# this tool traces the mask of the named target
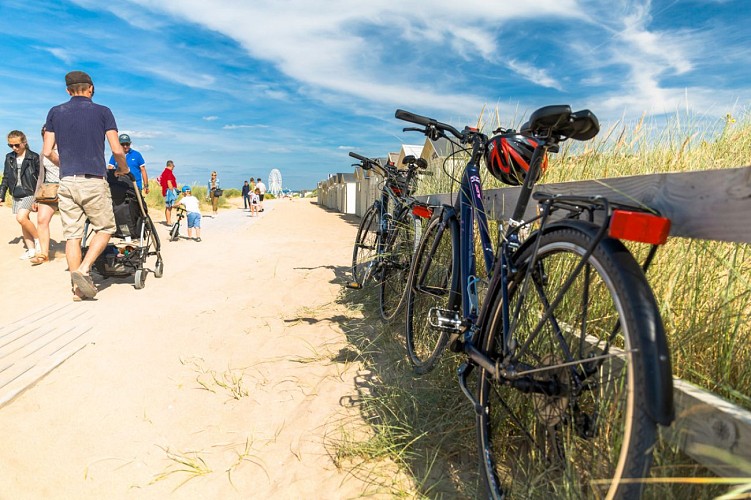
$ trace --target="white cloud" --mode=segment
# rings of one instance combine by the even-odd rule
[[[220,117],[216,116],[212,115],[213,116],[206,116],[202,117],[203,120],[208,121],[214,121],[218,119]]]
[[[268,128],[268,126],[266,125],[262,125],[258,124],[254,125],[244,124],[227,124],[222,127],[222,129],[226,130],[247,129]]]
[[[75,59],[71,53],[67,50],[63,48],[57,47],[33,47],[37,49],[43,50],[51,54],[55,57],[63,62],[67,65],[72,65]]]
[[[405,53],[419,51],[426,39],[464,57],[491,61],[498,58],[497,31],[504,23],[531,18],[582,18],[577,0],[543,0],[533,3],[489,3],[483,0],[467,0],[459,4],[450,0],[435,0],[428,9],[421,0],[409,0],[397,3],[390,0],[373,0],[353,7],[349,0],[332,0],[325,2],[311,2],[307,0],[289,0],[282,10],[278,3],[271,0],[253,2],[206,0],[132,0],[146,9],[155,9],[219,32],[237,41],[254,57],[272,63],[285,74],[304,85],[384,104],[411,102],[415,105],[458,111],[481,105],[484,99],[470,94],[450,94],[438,79],[419,86],[415,81],[402,81],[384,78],[389,69],[383,65],[393,50],[389,44],[409,44]],[[543,70],[537,69],[529,79],[534,83],[555,88],[561,87]],[[435,65],[428,69],[438,73],[441,62],[438,54],[433,58]],[[379,39],[377,33],[388,29],[390,38]]]
[[[128,134],[131,138],[144,139],[150,139],[164,137],[164,133],[159,131],[137,130],[131,130],[123,129],[118,132]]]
[[[549,76],[546,70],[532,66],[531,64],[512,59],[506,63],[509,68],[523,78],[543,87],[553,88],[558,90],[562,90],[561,85],[556,80]]]

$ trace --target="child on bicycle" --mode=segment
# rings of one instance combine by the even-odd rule
[[[193,230],[195,229],[196,238],[194,238],[197,243],[201,241],[200,233],[201,221],[201,216],[199,204],[199,200],[192,195],[190,186],[183,186],[182,191],[183,197],[174,203],[177,205],[183,205],[187,212],[188,239],[193,239]]]

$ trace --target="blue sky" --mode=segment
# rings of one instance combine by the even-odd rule
[[[333,172],[351,172],[349,150],[380,157],[406,143],[422,143],[422,137],[400,132],[405,123],[393,119],[394,109],[403,108],[457,125],[474,124],[484,105],[498,111],[503,125],[509,126],[539,106],[564,103],[593,110],[604,123],[646,115],[657,117],[685,113],[712,126],[728,114],[746,116],[751,98],[751,0],[538,0],[534,2],[479,0],[370,0],[366,2],[338,0],[170,0],[64,1],[0,0],[4,21],[0,26],[3,59],[0,69],[0,130],[21,129],[27,133],[32,149],[40,150],[39,130],[50,107],[66,100],[64,73],[77,68],[91,74],[96,87],[95,100],[112,108],[120,130],[131,134],[134,148],[143,153],[151,176],[159,175],[168,159],[174,160],[179,183],[206,182],[210,170],[218,170],[225,187],[238,186],[251,175],[266,180],[272,167],[281,170],[285,188],[310,188]]]

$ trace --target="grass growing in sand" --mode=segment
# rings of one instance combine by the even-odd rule
[[[340,302],[363,313],[363,319],[346,322],[344,329],[366,368],[358,379],[358,407],[369,427],[365,433],[344,425],[339,435],[331,438],[330,451],[336,463],[354,474],[364,474],[374,486],[395,496],[472,497],[478,493],[479,478],[473,410],[458,388],[455,370],[460,359],[449,352],[434,372],[422,377],[414,377],[406,360],[401,319],[389,325],[379,321],[377,289],[344,290]],[[751,245],[672,238],[659,252],[648,276],[657,298],[669,338],[675,375],[688,380],[751,410]],[[597,139],[581,145],[566,144],[561,153],[551,156],[551,164],[542,183],[656,173],[738,167],[751,163],[751,115],[736,121],[730,116],[715,129],[697,130],[677,120],[657,134],[645,120],[630,126],[618,125],[603,131]],[[645,498],[712,498],[733,492],[748,491],[749,479],[740,487],[719,479],[665,443],[660,443]],[[449,192],[453,183],[450,175],[426,177],[420,192]],[[392,473],[374,474],[372,466],[388,458],[412,481],[394,481]],[[487,174],[485,189],[502,187]],[[715,450],[724,461],[737,461],[737,457]],[[645,249],[633,246],[634,253],[641,254]]]
[[[162,194],[161,186],[153,179],[149,181],[149,193],[144,196],[148,207],[163,210],[165,206],[165,200]],[[203,185],[192,185],[191,188],[192,195],[198,198],[202,212],[210,212],[212,209],[210,201],[207,201],[207,186]],[[233,188],[223,189],[223,195],[219,198],[218,205],[219,208],[227,208],[232,207],[228,199],[242,196],[240,190]]]
[[[197,373],[196,377],[196,381],[200,387],[212,393],[216,393],[220,390],[233,398],[238,400],[249,395],[249,391],[246,386],[244,380],[245,372],[241,370],[228,368],[225,372],[217,372],[216,370],[206,369],[203,365],[203,360],[199,358],[191,358],[186,360],[181,360],[181,364],[190,368]]]

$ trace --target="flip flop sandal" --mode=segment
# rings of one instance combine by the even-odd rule
[[[37,254],[37,255],[31,258],[30,261],[31,265],[34,266],[40,265],[44,263],[49,261],[48,255],[44,254]]]
[[[83,294],[84,298],[93,298],[97,295],[97,290],[90,275],[82,273],[78,271],[72,271],[71,274],[71,279],[73,283],[79,290],[81,294]]]
[[[82,293],[74,287],[71,288],[72,296],[72,300],[75,302],[79,302],[83,301],[85,297],[83,297]]]

